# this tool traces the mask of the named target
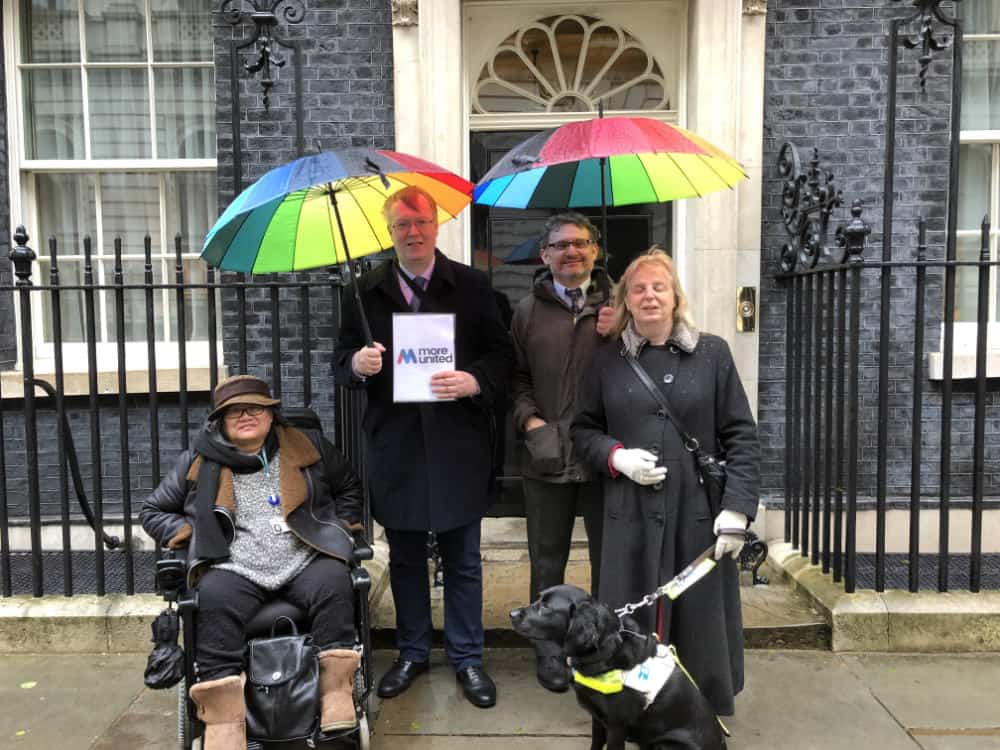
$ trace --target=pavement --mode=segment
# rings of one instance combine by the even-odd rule
[[[1000,750],[1000,593],[911,594],[895,591],[847,594],[786,544],[774,543],[764,573],[771,577],[771,586],[741,586],[746,642],[746,688],[737,700],[737,715],[725,720],[732,734],[728,750]],[[164,604],[156,596],[0,598],[0,750],[27,748],[98,750],[177,748],[177,694],[174,690],[150,691],[141,684],[152,618]],[[433,668],[404,695],[372,706],[374,750],[529,749],[558,750],[589,747],[590,720],[570,694],[548,694],[534,679],[532,652],[510,631],[506,612],[525,603],[527,562],[522,529],[504,521],[484,548],[485,623],[487,630],[486,666],[499,686],[499,702],[493,710],[476,709],[465,700],[441,651],[432,653]],[[394,617],[384,569],[384,542],[379,541],[373,567],[372,616],[377,646],[392,644]],[[568,581],[588,586],[585,544],[576,540],[567,571]],[[376,676],[392,662],[392,651],[376,651]],[[435,625],[441,625],[440,589],[433,596]]]
[[[1000,654],[953,655],[847,654],[805,650],[747,650],[747,686],[737,700],[737,715],[725,720],[731,732],[730,750],[995,750],[1000,749]],[[134,654],[4,655],[0,683],[0,748],[9,749],[121,750],[126,749],[164,750],[176,748],[177,694],[175,690],[151,691],[142,686],[143,656]],[[464,700],[442,652],[434,651],[431,671],[400,697],[375,705],[374,750],[520,750],[526,748],[565,750],[589,747],[589,719],[570,694],[552,694],[542,689],[534,680],[532,651],[512,648],[488,650],[485,663],[498,684],[498,705],[490,710],[476,709]],[[391,662],[392,652],[376,653],[377,673]]]

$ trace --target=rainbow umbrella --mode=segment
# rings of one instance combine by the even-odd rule
[[[475,185],[474,196],[475,204],[507,208],[571,208],[601,206],[606,236],[606,207],[671,201],[684,198],[697,197],[733,186],[748,175],[736,160],[691,131],[656,120],[640,117],[599,117],[590,120],[574,122],[536,134],[514,148]]]
[[[387,196],[407,186],[420,186],[437,201],[439,224],[455,217],[471,200],[472,184],[442,167],[414,156],[388,150],[346,149],[307,156],[271,170],[237,196],[207,234],[201,255],[206,262],[220,269],[254,274],[297,271],[344,263],[352,276],[351,259],[379,252],[393,244],[381,210]],[[366,336],[370,340],[366,316],[357,295],[359,311]]]

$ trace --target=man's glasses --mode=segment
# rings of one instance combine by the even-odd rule
[[[225,420],[236,420],[245,414],[251,417],[258,417],[263,414],[265,407],[257,405],[248,405],[244,406],[236,406],[228,408],[224,413]]]
[[[423,231],[432,225],[434,225],[438,222],[432,219],[418,219],[414,220],[402,220],[390,225],[393,230],[401,232],[407,232],[415,225],[419,231]]]
[[[573,240],[564,240],[553,243],[549,243],[546,247],[561,252],[567,251],[571,247],[581,250],[586,248],[594,243],[594,240],[590,239],[577,238]]]

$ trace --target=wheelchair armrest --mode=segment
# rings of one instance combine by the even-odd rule
[[[174,550],[168,550],[160,560],[156,561],[155,578],[156,590],[168,601],[173,602],[177,600],[181,592],[186,587],[186,566],[184,558],[177,555]]]
[[[374,556],[374,552],[363,532],[357,531],[353,533],[354,541],[354,547],[352,557],[354,563],[359,564],[364,561],[371,560]]]

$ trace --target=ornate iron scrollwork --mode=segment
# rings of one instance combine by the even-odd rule
[[[765,576],[759,576],[759,570],[768,557],[768,545],[752,531],[748,530],[744,533],[746,538],[740,553],[738,564],[741,571],[752,571],[752,585],[769,585],[769,579]]]
[[[220,13],[227,22],[234,26],[246,20],[253,21],[255,28],[255,35],[246,45],[256,45],[256,57],[252,62],[244,61],[244,68],[252,76],[262,71],[261,82],[263,90],[263,102],[265,110],[269,110],[270,103],[269,94],[275,82],[274,75],[277,69],[286,65],[286,59],[275,52],[275,45],[288,47],[274,31],[280,20],[287,24],[299,24],[305,16],[305,8],[301,0],[225,0],[220,7]]]
[[[821,171],[818,150],[814,148],[808,171],[803,173],[797,151],[791,143],[785,143],[779,152],[778,172],[785,180],[782,191],[782,220],[791,238],[782,248],[780,263],[782,272],[790,273],[800,266],[811,268],[817,264],[825,243],[829,219],[833,209],[842,204],[842,193],[833,186],[833,172]]]
[[[954,35],[949,38],[936,35],[934,26],[936,22],[952,28],[956,28],[956,19],[948,16],[943,13],[940,7],[942,0],[911,0],[913,6],[917,8],[916,12],[901,22],[907,24],[919,19],[920,23],[920,30],[914,35],[901,37],[901,43],[908,49],[921,48],[921,54],[918,59],[919,67],[919,78],[921,89],[925,89],[928,70],[933,57],[932,53],[948,49],[954,41]]]

